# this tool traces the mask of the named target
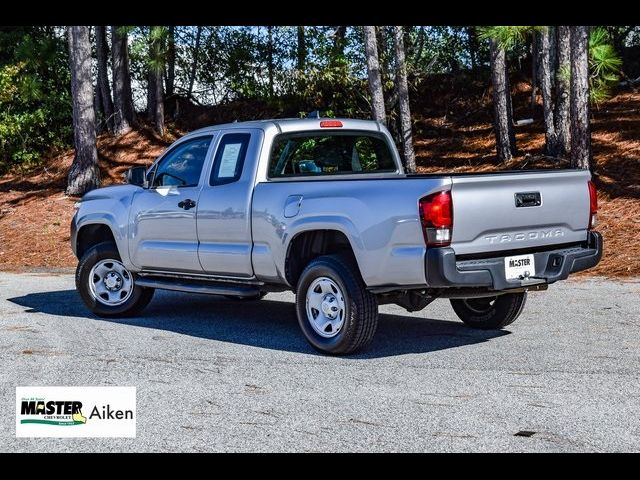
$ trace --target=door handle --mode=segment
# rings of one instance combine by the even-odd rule
[[[178,208],[183,208],[184,210],[188,210],[195,207],[196,206],[196,202],[190,199],[185,199],[184,201],[180,201],[178,204]]]

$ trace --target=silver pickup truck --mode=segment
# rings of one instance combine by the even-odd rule
[[[258,300],[270,291],[294,290],[299,324],[310,345],[326,353],[347,354],[368,345],[376,331],[379,304],[395,303],[411,311],[421,310],[438,297],[449,298],[457,315],[470,327],[495,330],[511,323],[521,314],[528,290],[545,290],[548,285],[599,263],[602,252],[602,236],[594,230],[597,206],[596,192],[587,170],[518,171],[484,174],[406,175],[389,132],[377,122],[349,119],[282,119],[218,125],[194,131],[174,143],[149,167],[135,167],[127,173],[128,184],[96,189],[82,197],[71,225],[71,246],[79,261],[76,276],[77,289],[90,310],[100,316],[136,315],[150,302],[155,288],[221,295],[237,300]]]

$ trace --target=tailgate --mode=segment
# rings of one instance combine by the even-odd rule
[[[588,182],[591,172],[584,170],[552,170],[535,172],[509,172],[485,175],[452,176],[453,230],[451,247],[459,255],[518,249],[586,241],[590,211]]]

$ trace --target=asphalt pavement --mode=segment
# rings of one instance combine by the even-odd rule
[[[551,286],[548,292],[531,293],[522,316],[505,331],[476,331],[466,328],[456,317],[447,300],[438,300],[421,312],[409,313],[397,306],[383,306],[377,336],[366,352],[346,358],[322,356],[308,346],[298,328],[291,293],[269,294],[262,300],[245,303],[211,296],[158,292],[142,317],[116,320],[100,319],[88,313],[75,290],[72,274],[0,274],[0,451],[155,451],[467,451],[640,451],[640,281],[621,282],[599,279],[569,281]],[[137,439],[15,439],[15,387],[30,385],[131,385],[137,387]]]

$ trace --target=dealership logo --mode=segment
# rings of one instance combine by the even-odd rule
[[[135,437],[136,422],[135,418],[136,402],[136,394],[135,387],[16,387],[16,436],[21,437]]]
[[[65,426],[81,425],[87,423],[87,418],[82,415],[82,402],[78,401],[70,401],[50,400],[35,398],[37,399],[22,399],[20,424],[35,424]]]

